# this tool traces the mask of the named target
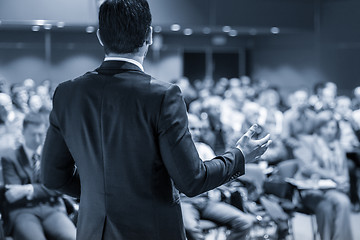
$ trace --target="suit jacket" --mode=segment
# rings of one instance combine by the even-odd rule
[[[188,130],[186,109],[180,89],[175,85],[159,81],[144,73],[135,64],[119,61],[106,61],[94,72],[90,72],[74,80],[65,82],[58,86],[53,96],[53,109],[50,115],[50,125],[43,150],[42,177],[45,186],[56,189],[80,198],[77,238],[81,240],[102,239],[162,239],[167,240],[185,239],[185,232],[183,226],[178,189],[190,197],[218,186],[244,173],[244,158],[240,150],[234,149],[210,161],[201,162]]]
[[[4,184],[9,185],[14,184],[23,185],[28,184],[32,184],[34,188],[33,199],[31,200],[26,199],[25,197],[11,204],[6,202],[2,206],[6,208],[5,214],[6,220],[6,231],[10,232],[12,229],[13,221],[21,211],[25,208],[29,211],[31,209],[37,206],[38,203],[41,202],[46,204],[51,202],[57,204],[52,204],[48,206],[55,209],[53,210],[59,210],[64,211],[65,209],[62,201],[58,200],[59,193],[48,189],[42,185],[39,181],[35,181],[34,179],[32,167],[29,162],[28,158],[22,145],[15,150],[9,149],[4,155],[1,160],[3,176],[4,180]]]

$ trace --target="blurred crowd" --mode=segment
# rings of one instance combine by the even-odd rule
[[[311,188],[301,191],[301,197],[295,201],[316,216],[318,231],[322,239],[353,239],[350,218],[351,211],[359,211],[359,207],[360,125],[360,86],[353,89],[353,96],[339,96],[336,83],[330,82],[321,82],[310,88],[301,88],[289,93],[285,100],[281,95],[279,87],[270,85],[265,81],[253,81],[247,75],[239,78],[221,78],[216,82],[210,79],[198,80],[192,83],[185,77],[172,81],[181,88],[189,114],[189,127],[192,132],[193,119],[198,118],[202,125],[195,134],[198,142],[203,143],[197,145],[200,156],[211,155],[211,149],[216,154],[220,154],[230,147],[234,146],[236,142],[252,124],[257,123],[258,128],[254,138],[259,138],[271,134],[272,143],[267,152],[253,164],[261,169],[265,180],[273,178],[277,175],[281,164],[295,160],[297,166],[294,175],[290,177],[304,182],[311,180]],[[237,214],[236,216],[223,212],[222,216],[210,215],[210,218],[221,219],[221,221],[228,220],[227,224],[231,226],[232,221],[239,221],[232,228],[236,232],[239,227],[250,223],[247,217]],[[319,189],[318,185],[322,179],[331,181],[333,188]],[[209,219],[207,207],[198,207],[198,203],[193,202],[193,206],[197,207],[200,214],[204,211]],[[194,230],[194,224],[187,227],[186,223],[192,223],[186,219],[185,224],[190,237]],[[269,206],[263,198],[262,206]],[[285,234],[278,231],[278,239]],[[184,213],[185,218],[190,216],[189,211]],[[263,178],[259,175],[250,181]],[[263,188],[265,183],[261,183],[259,188]],[[281,222],[277,221],[279,229]],[[258,198],[252,200],[260,202]],[[208,145],[206,149],[202,144]]]
[[[23,142],[22,129],[23,120],[26,114],[31,113],[38,113],[43,116],[45,121],[48,121],[48,116],[52,107],[52,88],[50,80],[43,80],[40,84],[36,84],[34,80],[29,78],[19,83],[13,83],[11,84],[4,79],[0,79],[0,151],[10,148],[16,149]]]
[[[182,91],[189,116],[189,128],[201,158],[206,161],[234,146],[236,142],[252,124],[257,123],[258,127],[254,137],[259,138],[271,134],[272,143],[266,153],[259,159],[247,168],[247,173],[259,168],[264,179],[262,183],[256,183],[261,178],[257,177],[249,181],[241,180],[241,186],[246,188],[248,195],[240,194],[243,201],[261,202],[265,208],[271,206],[270,201],[262,197],[253,198],[250,193],[249,184],[262,189],[265,179],[274,176],[280,164],[295,159],[298,166],[293,178],[314,180],[331,179],[337,186],[327,191],[316,189],[303,191],[303,195],[299,202],[308,208],[316,216],[319,232],[322,239],[352,239],[350,224],[350,211],[360,211],[359,199],[360,133],[360,86],[353,89],[352,96],[339,96],[336,83],[330,82],[322,82],[308,88],[297,89],[284,98],[280,93],[278,86],[271,86],[268,82],[259,80],[255,81],[246,75],[238,78],[222,78],[217,81],[209,79],[190,81],[185,76],[171,81],[179,86]],[[24,144],[23,123],[25,117],[34,114],[40,116],[47,125],[52,106],[53,91],[51,81],[45,80],[37,84],[31,79],[26,79],[22,82],[9,84],[3,78],[0,82],[0,150],[1,156],[6,149],[15,149]],[[199,220],[204,217],[222,225],[226,225],[234,234],[228,234],[228,239],[248,239],[249,233],[254,224],[259,222],[258,216],[251,213],[251,205],[238,204],[240,201],[232,201],[240,190],[233,186],[224,186],[192,199],[182,195],[182,207],[188,239],[204,239],[204,235],[199,226]],[[285,237],[288,233],[288,226],[282,227],[283,221],[276,221],[277,227],[285,229],[285,233],[277,232]]]

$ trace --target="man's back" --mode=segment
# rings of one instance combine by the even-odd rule
[[[233,173],[243,173],[242,161],[234,159],[243,157],[240,151],[235,149],[208,166],[204,166],[199,158],[187,128],[186,110],[178,86],[158,82],[142,72],[133,64],[117,61],[107,61],[94,73],[89,73],[75,80],[61,84],[57,89],[54,96],[54,108],[50,117],[51,126],[47,138],[49,147],[45,146],[44,159],[49,162],[45,170],[45,184],[51,187],[60,188],[72,177],[56,165],[50,164],[53,158],[63,159],[63,164],[73,158],[79,173],[81,185],[81,195],[78,234],[78,239],[101,239],[102,235],[106,239],[138,239],[184,239],[184,234],[178,193],[174,185],[188,195],[196,195],[227,181]],[[79,196],[80,191],[77,179],[74,184],[70,184],[61,190],[66,193]],[[67,154],[58,146],[50,146],[52,136],[58,140],[63,138],[63,144],[69,149]],[[224,164],[230,165],[225,176],[219,167]],[[214,174],[212,181],[208,181],[205,174]]]
[[[173,226],[181,224],[181,216],[178,213],[178,198],[172,199],[166,199],[170,196],[177,196],[176,192],[169,194],[172,190],[172,185],[160,156],[160,147],[155,139],[160,109],[164,92],[168,86],[151,83],[151,77],[137,70],[130,69],[126,67],[115,73],[109,69],[101,69],[99,74],[90,73],[74,81],[66,83],[59,87],[55,96],[62,99],[61,106],[55,106],[56,114],[67,145],[79,169],[81,184],[81,202],[79,228],[86,230],[78,236],[94,236],[91,229],[97,229],[88,225],[99,226],[107,220],[109,228],[113,224],[122,229],[121,233],[112,232],[121,235],[127,240],[129,236],[135,239],[153,238],[161,233],[154,233],[158,228],[157,224],[163,225],[165,231]],[[179,216],[175,223],[170,219],[177,215]],[[93,211],[81,211],[88,207]],[[123,72],[113,77],[117,72]],[[102,234],[101,231],[94,234]],[[131,64],[125,63],[129,67]]]

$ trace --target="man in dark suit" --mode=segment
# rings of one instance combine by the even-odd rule
[[[23,131],[24,143],[17,150],[10,150],[2,158],[2,168],[5,186],[6,187],[5,198],[6,217],[5,221],[8,232],[16,239],[26,240],[41,239],[57,239],[68,240],[75,239],[76,235],[76,230],[74,225],[67,216],[65,206],[58,194],[54,191],[46,188],[40,183],[40,149],[43,143],[46,131],[45,123],[40,115],[36,114],[29,114],[25,116],[23,124]]]
[[[203,162],[199,157],[187,127],[187,115],[185,105],[179,88],[175,85],[159,81],[144,73],[142,64],[147,51],[152,42],[151,13],[146,0],[108,0],[100,6],[98,38],[104,47],[106,58],[99,68],[76,79],[60,84],[55,91],[53,99],[53,109],[50,115],[50,124],[43,152],[42,171],[42,179],[46,186],[80,198],[77,238],[81,240],[90,239],[153,239],[176,240],[185,238],[178,189],[190,197],[214,188],[243,174],[245,162],[250,161],[264,152],[269,144],[269,137],[256,141],[251,139],[255,126],[241,139],[236,147],[210,161]]]

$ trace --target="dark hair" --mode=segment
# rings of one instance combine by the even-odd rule
[[[328,110],[325,110],[318,113],[315,119],[315,133],[318,134],[320,133],[320,129],[331,121],[335,121],[336,123],[337,130],[335,138],[338,139],[340,138],[340,129],[339,122],[335,117],[334,113],[333,112]]]
[[[149,6],[147,0],[107,0],[100,6],[99,17],[99,28],[101,39],[104,45],[105,53],[113,52],[119,54],[124,53],[131,53],[137,51],[144,43],[150,28],[152,18]]]
[[[43,118],[41,114],[35,113],[29,113],[24,117],[23,124],[23,129],[26,129],[27,126],[31,124],[38,126],[45,124],[44,118]]]

